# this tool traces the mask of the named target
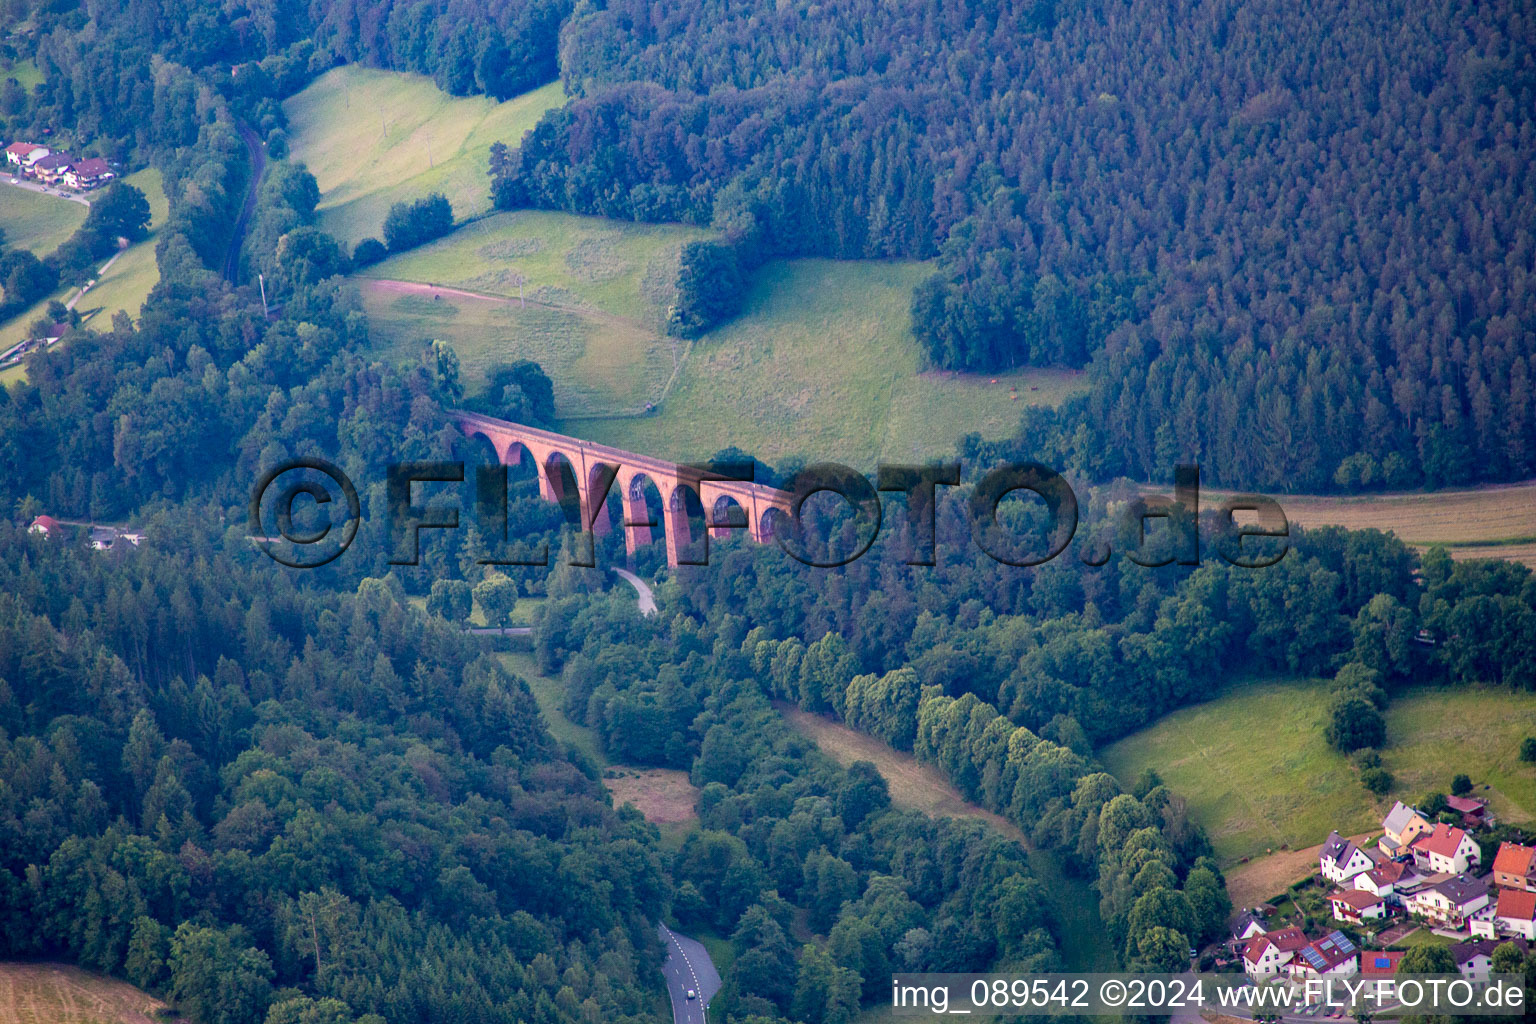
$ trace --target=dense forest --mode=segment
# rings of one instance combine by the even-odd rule
[[[638,218],[714,222],[723,241],[693,248],[696,284],[685,288],[677,326],[694,332],[733,312],[752,266],[771,255],[938,257],[938,272],[913,295],[914,326],[935,366],[984,371],[1029,364],[1087,366],[1092,394],[1063,412],[1059,437],[1085,428],[1092,448],[1078,467],[1097,476],[1159,477],[1175,459],[1200,462],[1218,483],[1294,490],[1443,484],[1529,476],[1536,467],[1536,420],[1531,419],[1536,199],[1536,60],[1529,9],[1515,2],[1293,4],[1116,2],[731,4],[703,0],[661,13],[646,3],[621,1],[578,8],[562,37],[561,79],[576,97],[495,162],[498,201]]]
[[[699,0],[667,10],[623,0],[611,3],[337,3],[239,7],[128,5],[112,12],[12,4],[3,17],[30,30],[6,45],[45,73],[36,92],[6,91],[0,113],[12,133],[69,124],[100,154],[142,162],[164,146],[189,146],[221,100],[270,140],[283,138],[281,99],[341,60],[430,74],[447,92],[506,96],[559,75],[573,100],[493,154],[493,194],[501,207],[540,206],[620,217],[714,224],[719,240],[687,246],[672,329],[691,335],[735,314],[761,261],[791,255],[936,258],[936,273],[912,295],[913,325],[934,366],[986,372],[1019,365],[1085,366],[1091,391],[1022,435],[1032,443],[1072,448],[1073,468],[1097,478],[1159,478],[1173,460],[1200,461],[1213,483],[1287,490],[1401,488],[1520,478],[1536,472],[1536,418],[1532,417],[1536,192],[1536,66],[1529,12],[1517,2],[1299,4],[1278,12],[1245,0],[1173,4],[1103,2],[728,4]]]

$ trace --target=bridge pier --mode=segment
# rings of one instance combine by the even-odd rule
[[[653,542],[655,528],[661,528],[669,565],[676,566],[691,538],[683,488],[695,489],[705,512],[706,538],[725,539],[741,527],[721,525],[733,501],[746,516],[745,530],[756,543],[769,542],[772,532],[766,515],[775,508],[787,514],[791,498],[788,493],[747,481],[698,481],[697,472],[670,462],[475,413],[456,412],[453,418],[467,437],[482,436],[488,440],[502,463],[512,465],[525,452],[535,466],[540,496],[545,500],[574,504],[579,510],[579,529],[590,527],[595,535],[606,535],[613,530],[604,495],[598,494],[607,467],[613,468],[613,486],[619,489],[627,553],[633,556],[641,546]],[[654,483],[662,500],[662,522],[652,520],[641,486],[643,478]],[[561,462],[569,463],[576,494],[568,497]]]

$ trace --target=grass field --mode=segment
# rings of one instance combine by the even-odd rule
[[[427,77],[348,65],[328,72],[283,104],[289,120],[291,159],[304,162],[316,178],[322,192],[319,226],[349,244],[379,235],[390,204],[440,191],[450,199],[457,220],[484,213],[491,209],[488,172],[490,146],[500,140],[514,147],[546,110],[564,103],[562,87],[555,82],[501,104],[485,97],[455,98],[441,91]]]
[[[162,1018],[156,1014],[165,1004],[126,983],[87,972],[71,965],[51,963],[0,963],[0,1020],[8,1024],[149,1024]]]
[[[1444,545],[1455,559],[1496,558],[1512,560],[1536,568],[1536,480],[1457,491],[1399,493],[1364,496],[1276,496],[1289,520],[1305,526],[1337,525],[1351,529],[1375,528],[1394,532],[1402,540],[1424,551],[1431,545]],[[1213,491],[1202,494],[1202,499],[1215,504],[1227,493]]]
[[[1065,960],[1075,970],[1111,970],[1114,957],[1103,941],[1103,929],[1097,913],[1098,899],[1086,882],[1067,876],[1052,855],[1033,849],[1022,831],[1002,817],[970,803],[935,768],[919,763],[914,756],[895,750],[882,741],[827,718],[802,711],[792,705],[780,703],[776,706],[792,727],[814,741],[821,750],[845,766],[858,760],[871,761],[886,780],[894,806],[938,817],[979,819],[1027,849],[1033,875],[1044,885]],[[874,1008],[858,1019],[862,1022],[884,1021],[890,1008]]]
[[[1383,764],[1396,778],[1394,790],[1381,802],[1364,790],[1350,761],[1327,746],[1323,738],[1328,686],[1318,679],[1243,683],[1214,700],[1176,712],[1100,752],[1101,761],[1125,783],[1152,766],[1174,791],[1187,798],[1194,818],[1207,829],[1222,861],[1230,867],[1289,845],[1294,853],[1321,842],[1333,828],[1350,835],[1374,829],[1394,798],[1412,799],[1432,789],[1446,791],[1453,774],[1467,772],[1503,820],[1526,821],[1536,817],[1536,770],[1518,761],[1520,739],[1536,733],[1536,694],[1477,688],[1420,690],[1395,699],[1387,711],[1388,743],[1382,752]]]
[[[640,419],[591,420],[574,427],[581,436],[626,449],[679,460],[704,458],[731,444],[772,462],[794,455],[871,470],[880,458],[899,461],[952,454],[956,440],[969,431],[1000,438],[1015,432],[1023,404],[1057,401],[1077,386],[1076,375],[1059,371],[1029,371],[993,377],[922,373],[919,350],[910,328],[910,291],[928,270],[925,264],[889,261],[795,260],[771,264],[757,273],[741,317],[697,340],[666,402],[656,415]]]
[[[43,76],[33,61],[27,60],[15,61],[10,67],[0,71],[0,79],[13,78],[17,80],[19,85],[29,93],[33,91],[34,87],[43,82]]]
[[[151,229],[148,237],[122,253],[107,273],[101,277],[89,293],[81,298],[76,307],[84,315],[89,315],[91,324],[99,330],[107,329],[115,312],[121,309],[136,319],[144,301],[160,278],[154,252],[155,232],[166,220],[168,208],[160,170],[148,168],[128,176],[125,180],[143,191],[149,203],[151,212]]]
[[[84,221],[88,211],[84,205],[62,197],[0,183],[0,223],[6,247],[31,250],[40,259],[58,248]]]
[[[151,227],[147,238],[122,252],[91,290],[80,297],[75,307],[86,320],[87,325],[99,330],[108,330],[115,312],[121,310],[136,318],[144,301],[159,279],[154,250],[157,228],[166,221],[168,206],[160,171],[148,167],[123,179],[143,191],[150,205]],[[66,287],[0,326],[0,351],[25,338],[29,324],[44,315],[48,301],[55,298],[66,301],[74,294],[74,288]],[[17,366],[0,373],[0,385],[9,385],[25,378],[24,367]],[[83,221],[85,208],[75,203],[49,196],[51,202],[81,211]]]
[[[669,225],[646,225],[522,210],[479,220],[430,245],[390,258],[357,279],[380,354],[394,361],[415,360],[424,341],[437,338],[452,344],[460,358],[469,392],[476,392],[490,363],[530,357],[541,364],[555,384],[557,407],[563,416],[634,414],[660,398],[688,347],[663,333],[665,313],[674,296],[678,254],[683,243],[704,234],[696,229]]]

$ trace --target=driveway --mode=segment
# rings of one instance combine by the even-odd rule
[[[674,1024],[706,1024],[706,1008],[709,1001],[721,988],[721,980],[705,948],[696,941],[672,931],[664,925],[658,925],[658,931],[668,950],[668,955],[662,967],[672,1005]],[[686,993],[691,989],[697,994],[697,998],[689,1000]]]
[[[57,186],[45,187],[34,181],[23,179],[16,183],[11,183],[12,174],[7,171],[0,171],[0,181],[11,187],[46,194],[78,203],[89,208],[90,202],[81,195],[61,189]]]

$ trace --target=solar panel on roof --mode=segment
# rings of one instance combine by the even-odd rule
[[[1335,931],[1329,936],[1329,940],[1338,947],[1341,952],[1346,954],[1354,952],[1356,947],[1352,944],[1351,940],[1340,931]]]
[[[1374,966],[1377,968],[1387,968],[1391,966],[1391,958],[1384,956],[1378,956],[1374,958]]]
[[[1302,951],[1304,957],[1314,969],[1321,970],[1325,968],[1326,962],[1320,953],[1314,948],[1309,947]]]

